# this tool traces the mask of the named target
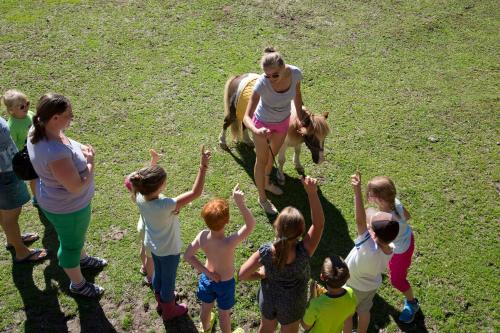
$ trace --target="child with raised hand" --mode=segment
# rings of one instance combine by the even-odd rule
[[[29,130],[32,125],[32,120],[35,114],[31,111],[29,111],[30,102],[27,96],[23,93],[14,89],[6,91],[0,98],[6,108],[9,117],[7,122],[11,136],[19,152],[24,149]],[[32,202],[36,205],[35,190],[35,180],[29,181],[30,187],[33,197]]]
[[[358,315],[358,324],[357,333],[363,333],[367,332],[370,320],[370,310],[373,304],[373,299],[379,286],[382,284],[382,278],[381,273],[385,271],[387,265],[393,254],[393,246],[391,243],[397,236],[399,229],[398,222],[392,219],[392,215],[387,213],[381,213],[370,215],[368,226],[365,212],[361,189],[361,176],[358,171],[355,175],[351,176],[351,183],[354,191],[355,199],[355,215],[358,237],[354,240],[355,246],[346,257],[346,262],[349,269],[350,276],[347,282],[347,286],[353,289],[357,299],[357,304],[356,311]],[[352,333],[352,321],[347,320],[344,325],[344,333]]]
[[[145,228],[143,220],[141,214],[138,221],[137,229],[141,243],[140,255],[141,263],[141,267],[139,271],[144,276],[144,281],[146,285],[151,286],[152,278],[154,270],[154,264],[151,252],[144,244],[145,234]],[[151,158],[150,165],[152,166],[156,166],[162,154],[157,153],[153,148],[149,150]],[[130,181],[130,175],[125,178],[124,184],[129,191],[132,192],[132,185]],[[135,201],[135,197],[131,198]]]
[[[394,220],[398,221],[399,227],[399,232],[397,236],[394,240],[394,254],[388,264],[390,283],[405,296],[404,307],[399,317],[400,322],[411,323],[419,309],[419,304],[407,279],[408,272],[414,251],[414,236],[411,228],[408,222],[411,216],[396,197],[396,188],[394,183],[389,177],[383,176],[377,176],[369,181],[367,187],[367,193],[368,201],[377,205],[379,211],[391,214]]]
[[[184,315],[188,310],[186,304],[176,304],[174,295],[176,275],[182,245],[179,220],[177,214],[180,209],[197,198],[202,194],[206,173],[211,155],[210,151],[206,151],[203,145],[201,149],[201,159],[198,173],[191,190],[181,194],[174,198],[165,197],[162,192],[166,187],[166,172],[161,166],[155,165],[143,168],[131,174],[129,178],[132,185],[132,190],[136,203],[139,208],[145,227],[145,237],[144,244],[151,251],[154,263],[153,288],[158,304],[157,308],[165,321]]]
[[[238,244],[248,237],[254,228],[256,223],[250,211],[245,204],[244,194],[237,184],[232,192],[232,196],[245,221],[245,225],[236,232],[227,236],[224,229],[229,221],[229,207],[227,201],[222,199],[215,199],[208,202],[203,208],[201,214],[208,228],[200,232],[186,250],[184,257],[200,274],[197,296],[201,301],[201,332],[211,332],[214,318],[211,318],[211,312],[216,299],[219,314],[220,328],[223,333],[231,333],[230,312],[235,303],[234,255],[235,250]],[[204,265],[194,256],[200,248],[205,253],[206,261]],[[233,332],[245,332],[240,327]]]
[[[275,241],[264,244],[241,266],[238,276],[240,280],[260,280],[261,284],[258,297],[261,314],[261,322],[258,332],[274,332],[279,322],[281,326],[281,332],[298,332],[300,321],[305,313],[307,302],[307,286],[310,275],[310,259],[314,253],[320,241],[324,227],[324,214],[317,191],[317,180],[308,176],[301,179],[310,204],[312,223],[306,234],[304,216],[295,208],[290,206],[283,209],[278,215],[274,223],[275,235]]]
[[[302,321],[302,325],[305,330],[309,329],[308,333],[338,333],[342,331],[345,321],[351,321],[355,311],[357,301],[353,291],[351,288],[344,286],[349,277],[349,269],[341,256],[334,255],[325,259],[321,268],[320,279],[327,285],[327,291],[318,297],[310,300],[308,307]]]

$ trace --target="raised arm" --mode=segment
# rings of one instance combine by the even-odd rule
[[[366,217],[366,213],[364,207],[362,192],[361,187],[361,175],[358,171],[357,173],[351,176],[351,182],[353,189],[354,193],[355,209],[355,216],[357,228],[358,235],[361,235],[365,233],[367,229]]]
[[[239,184],[237,184],[233,190],[232,196],[239,210],[242,215],[245,222],[245,225],[241,227],[238,231],[230,236],[230,242],[235,246],[249,236],[253,230],[255,226],[256,222],[251,212],[248,208],[245,203],[244,193],[239,189]]]
[[[252,255],[240,268],[238,275],[238,280],[242,281],[259,280],[265,278],[265,274],[262,269],[258,269],[263,265],[259,262],[260,256],[259,251],[255,251]]]
[[[187,248],[184,254],[184,259],[194,268],[199,272],[206,275],[212,280],[216,282],[220,282],[220,276],[218,273],[209,271],[198,259],[196,256],[197,251],[201,248],[200,240],[203,235],[207,231],[201,231],[193,241]]]
[[[49,168],[56,180],[70,193],[77,194],[87,188],[92,182],[94,171],[94,160],[95,150],[90,146],[82,146],[82,152],[87,161],[87,172],[82,178],[76,168],[71,158],[65,158],[53,161],[48,163]]]
[[[197,198],[202,194],[203,189],[205,181],[205,177],[211,155],[211,152],[207,150],[202,145],[201,152],[201,160],[198,173],[194,183],[191,190],[184,193],[180,195],[175,198],[177,204],[175,210],[178,211],[183,207]]]
[[[160,154],[153,149],[150,149],[149,151],[151,156],[150,165],[153,166],[157,165],[159,160],[162,155],[163,154]]]
[[[303,241],[304,242],[304,246],[309,256],[313,255],[321,239],[324,227],[324,214],[320,200],[317,191],[317,180],[308,176],[302,178],[302,183],[307,194],[310,206],[312,223]]]

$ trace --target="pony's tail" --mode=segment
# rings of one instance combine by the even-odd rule
[[[227,119],[227,121],[230,121],[230,127],[232,135],[234,140],[238,141],[241,136],[241,123],[237,118],[236,111],[231,115],[231,109],[230,105],[231,101],[231,97],[229,93],[231,83],[238,77],[236,76],[231,76],[227,81],[225,85],[224,92],[224,119]]]

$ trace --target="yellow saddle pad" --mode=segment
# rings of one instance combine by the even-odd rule
[[[236,105],[236,115],[239,122],[243,121],[243,118],[248,104],[253,91],[253,88],[256,82],[258,77],[248,81],[248,82],[245,87],[241,92],[238,98]]]

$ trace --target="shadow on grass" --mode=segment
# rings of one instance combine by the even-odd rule
[[[74,316],[66,316],[61,309],[58,298],[60,292],[66,293],[74,299],[78,306],[79,316],[79,332],[117,332],[106,317],[98,299],[90,299],[69,294],[69,280],[63,270],[59,267],[56,255],[59,245],[57,233],[40,210],[39,217],[45,228],[42,241],[44,247],[49,250],[49,264],[44,271],[45,290],[40,290],[36,285],[33,278],[33,263],[13,265],[12,274],[14,283],[22,298],[26,315],[25,332],[64,332],[75,331],[74,327],[68,329],[68,321],[72,320]],[[93,282],[100,270],[84,270],[83,274],[88,281]]]
[[[355,244],[350,237],[346,221],[342,214],[323,194],[319,186],[318,193],[321,202],[325,217],[325,225],[322,239],[311,261],[311,277],[318,281],[321,267],[324,257],[335,254],[341,255],[345,259]],[[413,333],[422,332],[427,332],[425,325],[425,317],[421,310],[417,314],[415,320],[412,324],[404,324],[399,322],[398,319],[400,312],[377,294],[374,299],[374,305],[371,311],[372,316],[368,332],[378,332],[380,328],[387,327],[392,319],[399,327],[400,331]],[[295,177],[290,177],[286,174],[285,185],[280,187],[283,189],[284,194],[280,196],[269,195],[270,200],[274,203],[277,209],[280,210],[287,206],[293,206],[300,210],[304,216],[308,227],[311,222],[310,210],[307,196],[298,175]],[[233,158],[245,171],[252,180],[255,161],[255,153],[253,149],[239,142],[235,147],[237,155],[231,150],[227,151]],[[269,222],[273,223],[275,216],[268,215]],[[276,170],[273,167],[272,176],[276,174]]]
[[[187,314],[167,322],[164,322],[164,327],[165,325],[166,332],[173,332],[198,333],[198,332],[197,328],[192,320],[188,314]]]

